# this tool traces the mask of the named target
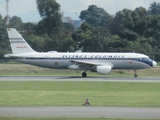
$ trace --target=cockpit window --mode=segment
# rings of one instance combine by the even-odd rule
[[[142,60],[153,61],[149,58],[142,58]]]

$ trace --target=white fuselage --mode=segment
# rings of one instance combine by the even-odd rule
[[[147,56],[142,54],[136,53],[59,53],[55,52],[53,53],[47,52],[43,53],[34,52],[36,53],[29,53],[17,54],[11,54],[13,58],[13,55],[16,57],[14,58],[18,58],[17,60],[21,62],[37,66],[49,68],[58,69],[68,69],[71,65],[75,64],[74,61],[82,62],[87,63],[85,62],[89,63],[100,64],[100,66],[104,65],[108,65],[112,66],[112,69],[146,69],[154,66],[154,61],[148,58],[150,57]]]

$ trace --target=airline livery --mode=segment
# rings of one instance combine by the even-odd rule
[[[87,75],[86,71],[89,71],[96,72],[99,74],[110,74],[112,69],[130,69],[134,70],[134,77],[138,76],[136,72],[137,69],[145,69],[154,67],[158,64],[153,60],[151,59],[146,55],[138,53],[84,53],[79,53],[73,52],[75,53],[63,52],[58,52],[54,51],[46,52],[37,52],[33,50],[30,46],[24,39],[17,31],[16,29],[12,28],[7,28],[7,30],[11,46],[12,52],[12,54],[6,54],[5,57],[8,58],[15,59],[20,62],[26,63],[32,65],[48,68],[57,69],[65,69],[80,70],[84,70],[83,74],[82,72],[82,77],[87,77]]]

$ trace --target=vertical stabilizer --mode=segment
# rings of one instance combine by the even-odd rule
[[[17,31],[16,29],[12,28],[7,28],[7,31],[9,38],[12,51],[13,55],[14,54],[24,53],[35,52],[30,46],[24,39]]]

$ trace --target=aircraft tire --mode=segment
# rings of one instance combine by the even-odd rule
[[[134,74],[134,77],[137,78],[139,76],[136,74]]]
[[[87,77],[87,73],[85,72],[83,72],[82,75],[82,77]]]

